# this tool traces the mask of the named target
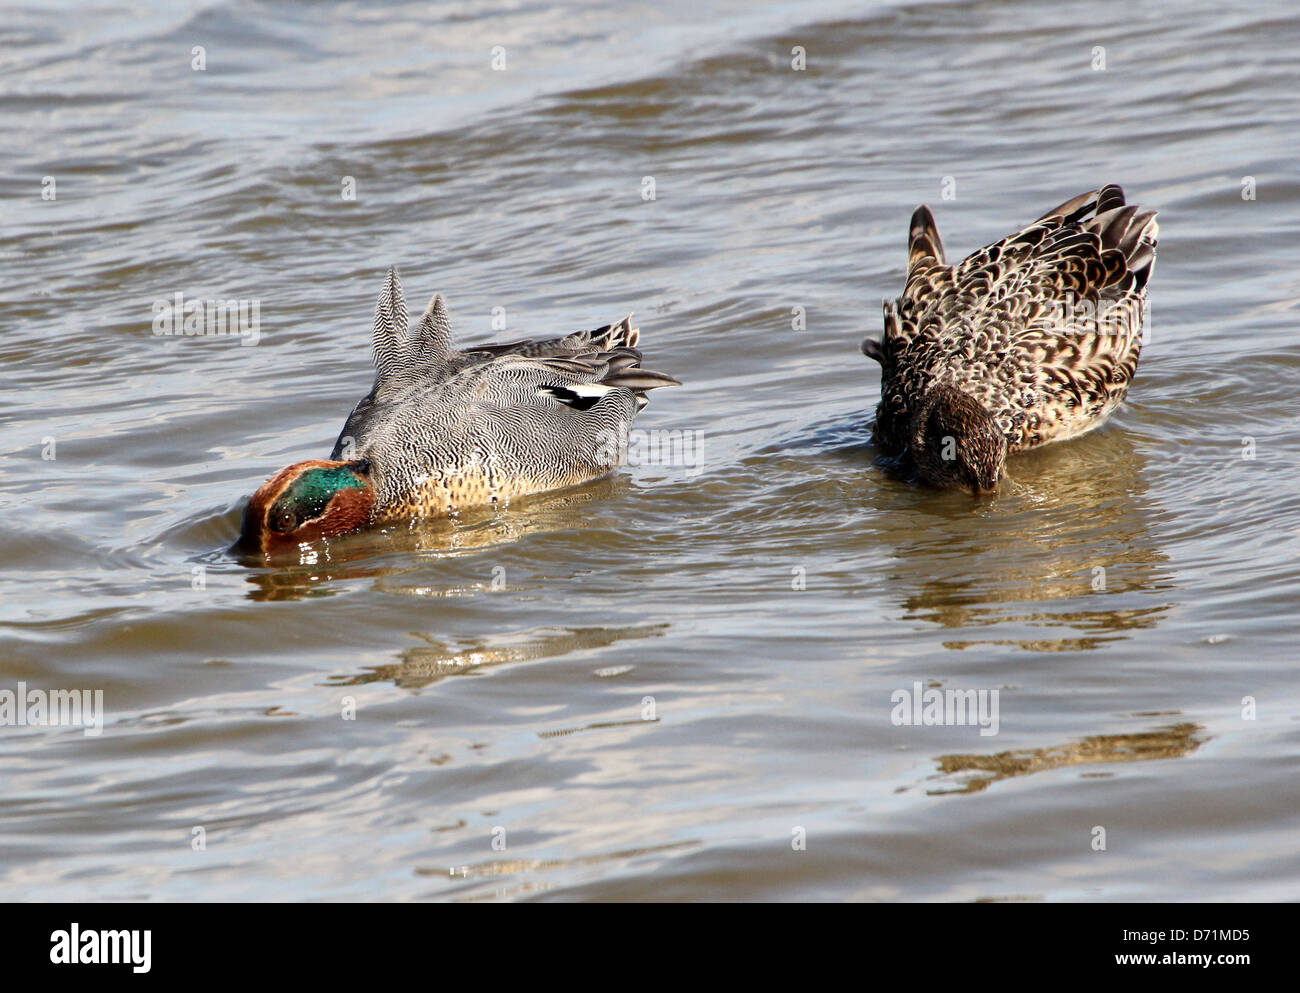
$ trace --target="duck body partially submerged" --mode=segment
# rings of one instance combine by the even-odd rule
[[[903,296],[885,302],[884,336],[863,341],[862,351],[882,366],[881,394],[873,430],[874,442],[888,454],[909,457],[923,482],[988,493],[1004,478],[1006,455],[1079,436],[1099,426],[1124,399],[1139,362],[1148,281],[1153,269],[1158,233],[1155,211],[1126,204],[1122,189],[1112,184],[1068,200],[1017,233],[973,253],[957,265],[948,265],[931,211],[922,205],[912,217],[907,277]]]
[[[245,510],[240,544],[251,550],[269,551],[380,524],[446,515],[471,506],[500,504],[521,496],[579,484],[608,475],[622,463],[630,424],[646,403],[648,389],[679,384],[673,377],[640,368],[639,334],[628,318],[613,324],[552,339],[532,339],[453,350],[451,326],[443,296],[435,295],[417,325],[409,329],[401,283],[392,269],[378,300],[372,339],[377,376],[372,390],[356,405],[340,433],[329,459],[301,462],[277,473],[252,496]]]

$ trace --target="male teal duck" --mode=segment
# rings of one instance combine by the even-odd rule
[[[373,332],[374,386],[347,418],[329,459],[299,462],[279,472],[258,489],[245,508],[239,546],[267,552],[379,524],[444,515],[472,506],[500,504],[516,497],[574,485],[606,476],[622,464],[629,427],[653,388],[681,384],[670,376],[640,368],[639,330],[630,326],[630,316],[617,323],[560,337],[453,349],[451,325],[443,296],[435,294],[415,329],[408,329],[407,309],[397,271],[390,269],[376,308]]]
[[[1005,476],[1006,455],[1079,436],[1099,426],[1124,399],[1138,363],[1147,287],[1154,265],[1158,231],[1155,211],[1127,204],[1121,187],[1109,185],[1067,200],[1019,232],[973,253],[958,265],[948,266],[934,218],[925,205],[912,214],[906,283],[902,297],[884,303],[884,337],[864,340],[861,350],[882,365],[881,393],[873,432],[874,442],[890,455],[908,455],[923,483],[990,493]]]

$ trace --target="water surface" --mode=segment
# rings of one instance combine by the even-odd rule
[[[1294,674],[1300,567],[1296,103],[1300,27],[1286,5],[1030,3],[578,3],[457,5],[154,4],[11,8],[0,31],[4,467],[0,485],[0,687],[103,690],[105,728],[0,728],[0,895],[12,899],[415,899],[1246,900],[1294,898],[1300,694]],[[686,383],[655,394],[638,428],[704,432],[702,465],[637,465],[590,486],[396,533],[353,536],[291,562],[249,563],[227,554],[246,495],[280,466],[327,453],[352,404],[369,386],[369,318],[387,265],[400,267],[412,307],[444,291],[464,341],[592,328],[635,310],[649,364]],[[1149,341],[1129,401],[1101,432],[1012,461],[1010,484],[988,502],[921,490],[881,470],[867,439],[878,369],[856,351],[902,283],[909,212],[930,202],[952,257],[1007,234],[1067,197],[1109,181],[1162,212]],[[260,340],[154,336],[152,305],[175,295],[260,301]],[[891,694],[922,687],[999,691],[999,728],[894,725]]]

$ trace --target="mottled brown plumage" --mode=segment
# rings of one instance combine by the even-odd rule
[[[903,296],[885,303],[885,331],[881,340],[865,339],[862,351],[882,365],[881,395],[874,428],[874,441],[890,454],[909,454],[925,482],[979,491],[993,489],[1004,474],[1005,455],[1078,436],[1100,425],[1124,398],[1138,363],[1146,288],[1153,268],[1158,232],[1155,211],[1125,204],[1122,188],[1112,185],[1068,200],[1016,234],[977,251],[955,266],[948,265],[932,214],[922,205],[913,215],[909,237],[909,264]]]

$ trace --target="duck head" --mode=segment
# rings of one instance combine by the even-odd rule
[[[952,386],[942,385],[930,390],[912,417],[909,433],[911,453],[922,481],[943,488],[959,488],[976,495],[994,492],[1005,475],[1007,444],[1005,435],[987,409],[971,396]]]
[[[238,547],[245,550],[267,552],[355,530],[369,522],[375,498],[370,462],[363,459],[352,461],[318,460],[304,461],[281,470],[254,493],[245,509]]]

